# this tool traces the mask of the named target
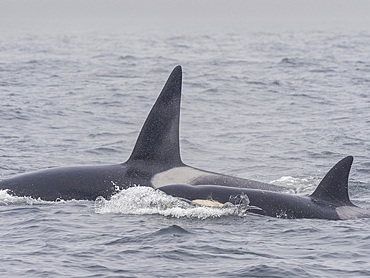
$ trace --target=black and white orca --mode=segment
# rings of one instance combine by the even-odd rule
[[[356,206],[350,201],[348,193],[348,181],[350,169],[353,161],[353,157],[348,156],[337,163],[326,175],[312,194],[306,197],[256,189],[229,187],[214,185],[204,185],[194,186],[181,184],[167,185],[158,189],[172,196],[184,199],[196,204],[202,204],[208,206],[222,206],[230,203],[236,205],[247,205],[247,211],[267,216],[292,219],[299,218],[309,218],[338,220],[362,218],[370,218],[370,211]]]
[[[89,166],[54,168],[15,176],[0,181],[0,189],[7,189],[10,194],[18,196],[28,196],[44,200],[53,201],[59,199],[68,200],[73,199],[94,200],[99,196],[110,198],[116,191],[136,185],[147,186],[158,188],[166,185],[175,184],[202,185],[208,184],[274,191],[284,191],[283,187],[206,171],[188,166],[182,162],[180,154],[179,136],[180,105],[182,81],[182,68],[178,65],[170,75],[161,93],[150,112],[143,126],[131,155],[127,161],[121,164],[102,166]]]

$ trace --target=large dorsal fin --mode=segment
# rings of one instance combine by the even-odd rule
[[[353,160],[353,156],[347,156],[336,164],[325,176],[320,183],[314,192],[311,197],[333,203],[340,205],[349,205],[353,206],[349,198],[348,191],[348,182],[349,174]]]
[[[162,165],[178,166],[182,164],[180,155],[179,138],[179,129],[180,107],[181,97],[182,75],[182,70],[181,66],[177,66],[172,72],[169,77],[157,100],[151,110],[143,126],[131,155],[128,161],[155,161]]]

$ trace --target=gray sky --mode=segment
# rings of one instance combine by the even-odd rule
[[[95,29],[121,30],[125,32],[150,30],[199,30],[203,31],[220,29],[234,30],[261,30],[280,27],[289,28],[313,28],[318,29],[329,26],[339,28],[359,28],[370,31],[370,1],[366,0],[216,0],[97,0],[0,0],[0,27],[2,31],[11,30],[43,29],[47,28],[69,32],[74,30]]]

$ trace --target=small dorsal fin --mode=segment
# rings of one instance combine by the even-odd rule
[[[181,66],[177,66],[172,72],[169,77],[157,100],[151,110],[142,128],[132,153],[128,161],[142,160],[143,161],[155,161],[161,164],[166,165],[177,166],[182,164],[180,155],[179,138],[179,129],[180,107],[181,97],[182,75],[182,70]]]
[[[311,196],[313,198],[341,205],[349,205],[353,206],[349,198],[348,191],[348,182],[349,174],[353,160],[353,156],[347,156],[336,164],[325,176],[320,183],[314,192]]]

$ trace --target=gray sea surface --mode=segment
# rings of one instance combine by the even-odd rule
[[[0,178],[51,167],[79,165],[100,165],[124,162],[129,156],[142,125],[171,70],[180,63],[183,67],[183,91],[180,133],[182,158],[185,163],[203,169],[276,184],[288,187],[290,194],[306,195],[312,193],[324,175],[334,164],[347,155],[355,156],[350,176],[350,196],[355,204],[370,209],[370,33],[365,31],[262,31],[171,34],[149,34],[113,32],[39,33],[3,33],[0,39]],[[154,191],[138,188],[123,191],[102,207],[99,201],[66,201],[46,202],[29,198],[13,197],[0,190],[0,277],[370,277],[370,219],[339,221],[317,220],[288,220],[237,213],[229,209],[206,208],[184,208]]]

